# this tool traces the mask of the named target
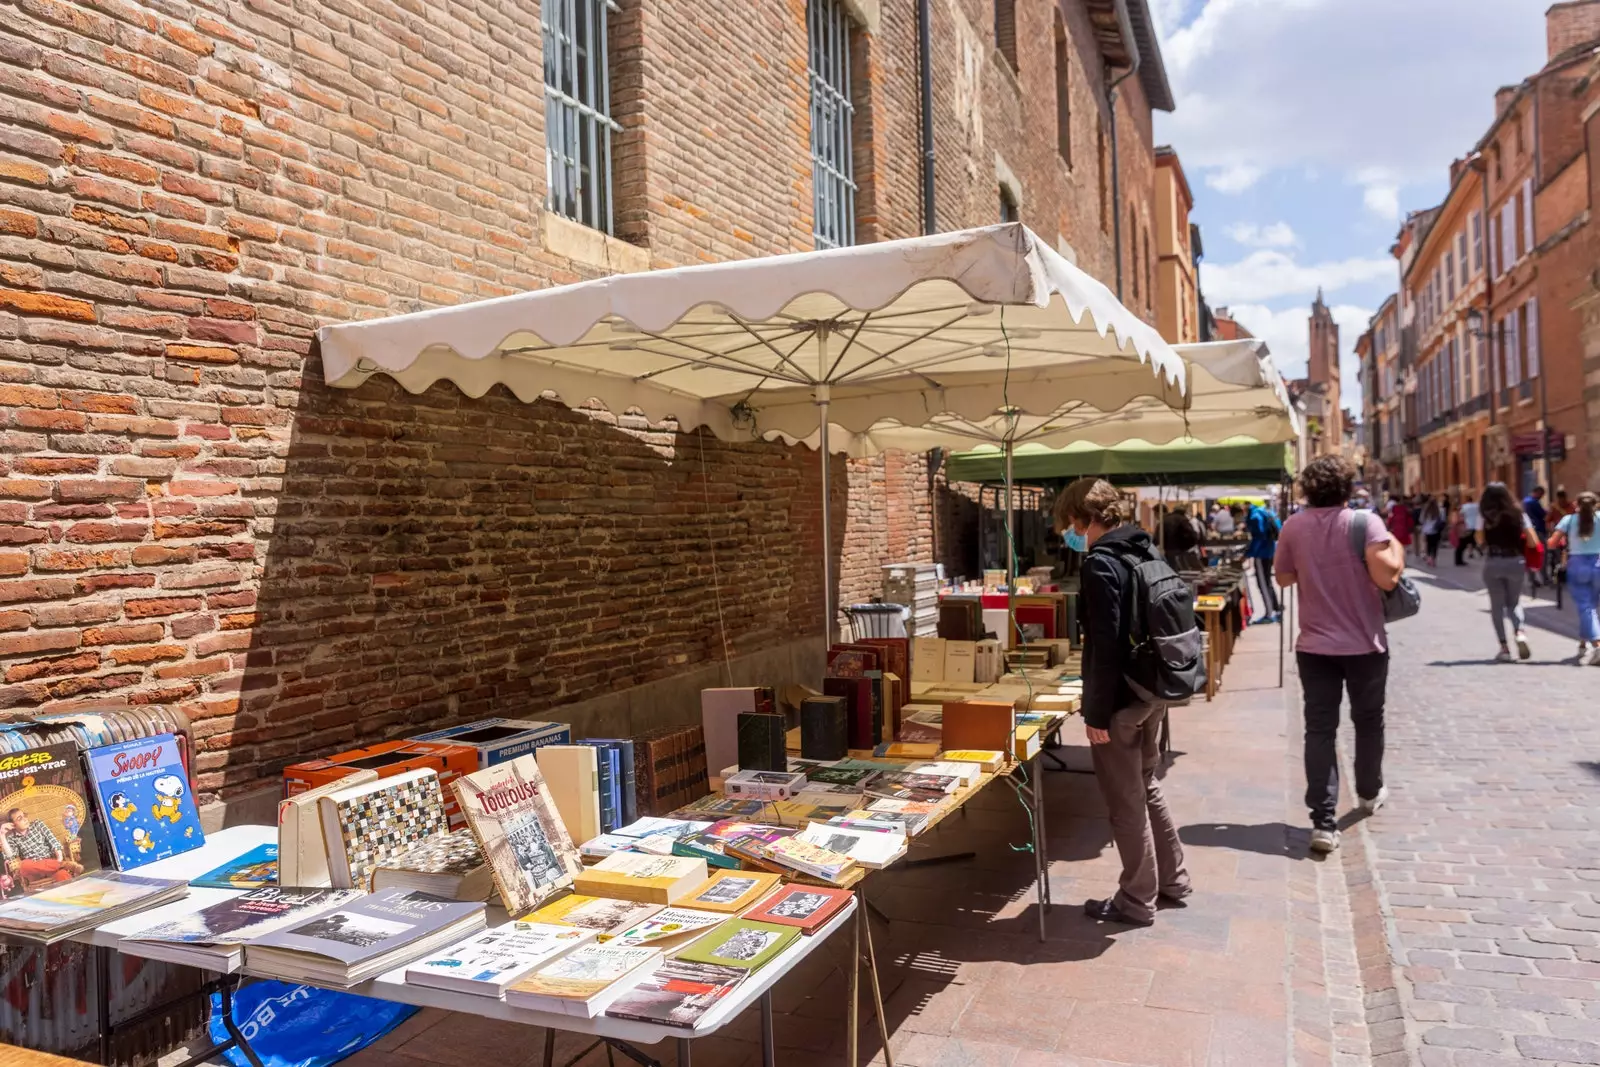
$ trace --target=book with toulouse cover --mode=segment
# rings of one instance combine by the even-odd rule
[[[0,756],[0,844],[5,866],[0,871],[0,900],[38,891],[100,868],[99,847],[76,743],[67,742]],[[20,819],[11,813],[20,809]]]
[[[528,914],[571,883],[583,869],[581,857],[555,807],[535,758],[529,754],[457,779],[452,785],[473,836],[477,839],[507,911],[514,917]]]
[[[114,863],[120,870],[129,870],[203,846],[204,836],[174,735],[163,734],[93,749],[88,752],[89,774],[95,788]]]
[[[614,1000],[605,1011],[608,1016],[692,1029],[707,1012],[736,988],[747,975],[747,971],[735,966],[668,959],[656,968],[649,976]]]

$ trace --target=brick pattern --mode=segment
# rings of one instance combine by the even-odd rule
[[[210,797],[249,790],[294,757],[490,709],[536,711],[713,662],[723,643],[703,590],[714,543],[730,648],[746,652],[814,632],[821,596],[817,457],[775,445],[702,441],[658,427],[519,404],[501,390],[473,401],[445,382],[415,398],[380,380],[351,393],[327,390],[312,342],[317,326],[567,283],[605,270],[549,253],[542,238],[544,110],[537,3],[295,5],[279,0],[19,0],[0,22],[0,710],[88,700],[177,703],[197,722],[199,788]],[[661,266],[811,247],[804,0],[714,17],[686,1],[624,3],[615,23],[617,231]],[[995,154],[1021,177],[1024,219],[1072,241],[1086,267],[1109,276],[1109,236],[1092,224],[1096,174],[1064,172],[1051,139],[1025,135],[1032,117],[1017,90],[1053,76],[1046,2],[1019,0],[1019,72],[997,76],[979,0],[936,6],[940,222],[947,228],[996,220]],[[861,162],[872,238],[919,232],[914,12],[886,4],[881,35],[861,49],[872,151]],[[833,469],[835,531],[847,599],[867,592],[878,561],[933,554],[925,469],[914,456]],[[1149,111],[1129,82],[1124,183],[1148,215]],[[1084,13],[1072,4],[1076,115],[1091,123],[1099,68]],[[976,57],[983,83],[962,79]]]

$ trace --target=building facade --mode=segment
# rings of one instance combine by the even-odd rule
[[[1390,295],[1373,316],[1356,346],[1362,387],[1362,410],[1363,442],[1366,460],[1364,470],[1369,487],[1375,492],[1400,493],[1403,486],[1403,420],[1401,387],[1399,310],[1397,297]]]
[[[1339,353],[1339,329],[1324,301],[1320,287],[1308,318],[1309,348],[1307,377],[1299,381],[1297,391],[1305,406],[1307,450],[1309,458],[1346,453],[1345,419],[1342,404]]]
[[[399,5],[134,2],[11,8],[0,35],[0,710],[97,702],[174,704],[197,724],[196,785],[205,798],[272,795],[280,767],[296,759],[489,713],[556,713],[583,732],[627,733],[690,715],[699,686],[803,677],[820,666],[820,473],[805,448],[713,437],[550,401],[525,404],[500,389],[475,400],[445,381],[414,397],[381,375],[351,393],[325,388],[313,336],[320,325],[526,291],[602,274],[913,235],[925,229],[915,5],[833,0],[716,9],[681,1]],[[1134,39],[1122,37],[1111,0],[933,4],[933,221],[943,230],[1019,217],[1111,285],[1121,274],[1129,306],[1154,322],[1152,106],[1171,106],[1143,2],[1132,2]],[[876,562],[931,556],[935,477],[921,455],[834,466],[835,566],[845,604],[877,588]],[[1138,54],[1143,63],[1108,105],[1105,85]]]
[[[1156,148],[1156,168],[1154,198],[1157,233],[1157,325],[1164,339],[1173,344],[1199,342],[1200,338],[1199,307],[1200,303],[1197,275],[1196,251],[1193,247],[1194,228],[1189,221],[1194,199],[1177,153],[1167,145]]]

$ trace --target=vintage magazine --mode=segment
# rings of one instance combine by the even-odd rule
[[[457,779],[451,784],[469,827],[481,848],[507,911],[515,918],[528,914],[569,884],[584,867],[578,852],[550,797],[534,756],[526,755]]]

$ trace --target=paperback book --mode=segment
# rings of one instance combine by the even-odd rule
[[[0,932],[38,943],[51,944],[93,927],[139,911],[156,907],[187,895],[188,887],[184,881],[149,878],[115,871],[100,871],[46,887],[28,895],[0,901]]]
[[[645,946],[663,948],[697,937],[728,919],[727,914],[684,908],[668,907],[617,935],[610,943],[622,947],[636,947]]]
[[[662,905],[637,902],[609,897],[599,897],[578,893],[572,893],[552,901],[528,916],[526,921],[562,925],[595,931],[603,943],[662,910]]]
[[[0,900],[34,893],[100,868],[100,857],[87,789],[79,760],[79,747],[71,741],[0,756],[0,835],[0,855],[5,863],[0,873]]]
[[[339,907],[252,941],[245,947],[247,965],[256,973],[289,981],[350,987],[396,966],[404,958],[433,952],[483,928],[486,914],[483,903],[446,901],[431,895],[387,888],[349,901]]]
[[[731,914],[742,912],[771,892],[781,879],[778,874],[767,872],[719,870],[682,900],[685,907]]]
[[[630,979],[644,974],[662,958],[660,950],[647,947],[617,947],[610,945],[586,945],[542,967],[511,985],[506,994],[506,1003],[526,1008],[590,1018],[602,1013],[607,1003],[631,984]]]
[[[680,959],[670,959],[663,962],[646,978],[614,1000],[606,1010],[608,1016],[636,1020],[692,1030],[704,1016],[739,985],[748,973],[745,969],[733,966],[693,962]]]
[[[711,819],[748,818],[760,814],[766,805],[766,801],[726,797],[709,794],[670,813],[672,817],[686,819]]]
[[[252,890],[194,913],[173,919],[128,936],[130,940],[174,942],[192,944],[241,944],[300,921],[314,914],[344,905],[363,895],[360,890],[268,886]]]
[[[596,896],[609,896],[646,903],[667,905],[676,903],[707,878],[707,866],[703,859],[678,856],[662,856],[630,852],[619,852],[582,871],[573,882],[578,892]]]
[[[686,961],[736,967],[749,972],[754,972],[774,959],[800,935],[797,928],[740,918],[729,921],[712,933],[677,953],[675,958]]]
[[[121,870],[129,870],[200,847],[205,840],[174,735],[164,734],[92,749],[88,753],[89,776],[94,787],[115,866]]]
[[[857,864],[849,857],[811,843],[797,836],[776,842],[766,848],[767,857],[780,865],[826,881],[837,882]]]
[[[863,867],[881,870],[907,854],[907,839],[900,834],[858,830],[821,824],[812,824],[799,834],[796,840],[846,857]]]
[[[814,933],[829,921],[851,900],[851,891],[836,888],[795,885],[786,885],[748,912],[744,918],[771,924],[795,927],[807,935]]]
[[[410,965],[404,979],[410,984],[458,991],[497,998],[502,996],[510,985],[528,973],[594,940],[595,931],[559,925],[523,922],[511,922],[487,930],[457,945]]]
[[[534,757],[523,756],[460,778],[452,785],[471,832],[478,841],[507,911],[514,916],[523,916],[569,885],[584,868],[579,854],[546,789],[544,778]]]
[[[275,844],[262,844],[235,859],[191,880],[190,885],[197,888],[250,889],[277,884],[279,865],[279,846]]]

